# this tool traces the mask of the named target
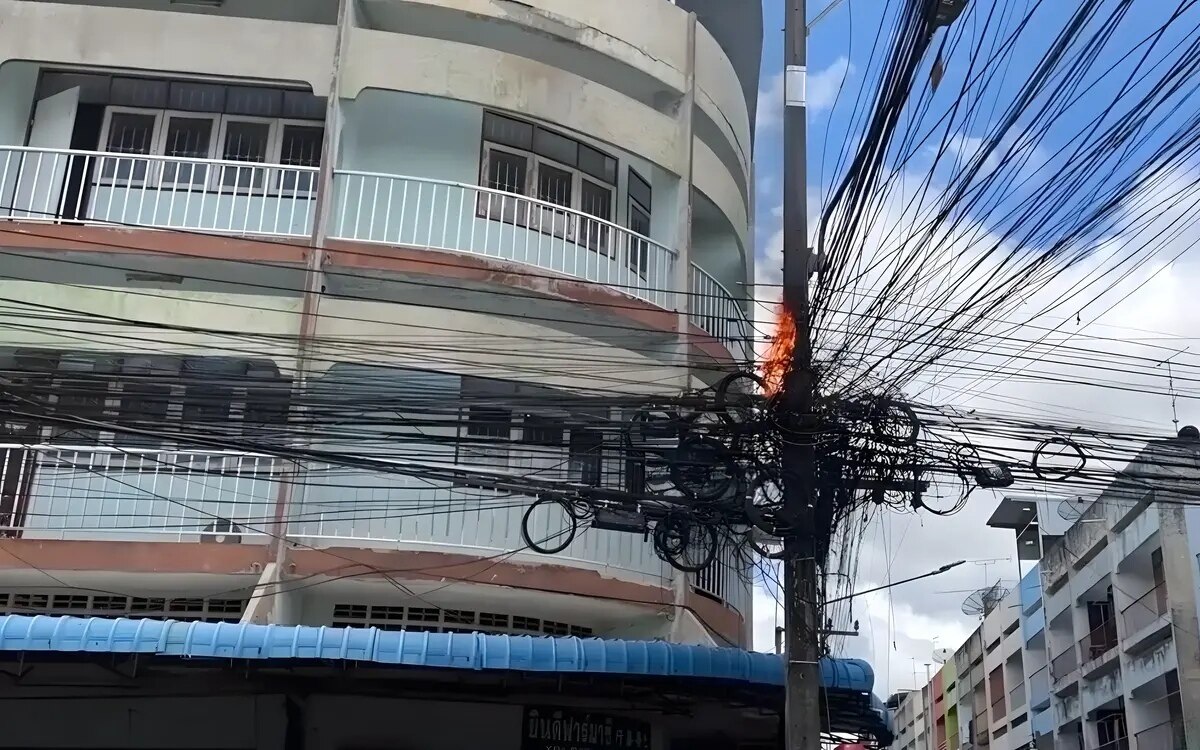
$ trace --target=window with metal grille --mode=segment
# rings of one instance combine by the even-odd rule
[[[270,174],[271,189],[285,195],[311,197],[315,188],[316,171],[296,168],[319,166],[324,130],[324,98],[276,89],[193,82],[171,82],[117,77],[97,89],[91,99],[108,104],[100,139],[105,155],[97,156],[99,178],[105,183],[226,192],[265,192]],[[185,159],[216,159],[245,163],[218,167]],[[266,164],[279,164],[284,168],[270,169]],[[136,157],[163,156],[165,160]]]
[[[159,152],[166,156],[193,159],[208,159],[212,157],[212,135],[216,117],[182,116],[168,113]],[[177,188],[203,187],[208,182],[208,165],[194,162],[165,162],[162,166],[162,183]]]
[[[320,162],[324,135],[324,126],[283,123],[278,161],[281,165],[307,167],[318,167]],[[277,188],[286,194],[311,193],[315,190],[317,173],[309,171],[284,170],[280,172]]]
[[[521,442],[527,444],[549,446],[560,446],[564,444],[564,429],[560,421],[554,418],[531,414],[526,414],[522,416],[521,431]]]
[[[499,193],[487,193],[480,196],[478,210],[480,216],[522,226],[571,241],[607,255],[612,255],[608,223],[613,217],[613,203],[617,181],[617,162],[615,158],[576,140],[537,125],[490,112],[484,115],[480,184]],[[557,210],[554,206],[577,210],[604,221],[580,220],[573,213]],[[542,203],[521,200],[520,196],[535,198]]]
[[[443,610],[443,622],[452,625],[474,625],[476,616],[474,612],[462,610]]]
[[[0,364],[16,384],[14,391],[30,402],[30,409],[44,411],[47,420],[34,419],[20,426],[27,440],[79,446],[100,444],[127,447],[163,447],[172,441],[171,435],[199,426],[203,431],[242,434],[266,441],[288,420],[289,382],[279,377],[278,369],[270,362],[217,357],[128,356],[74,352],[0,349]],[[139,466],[138,454],[122,455],[122,466]]]
[[[221,138],[221,158],[227,161],[257,163],[265,163],[269,152],[272,133],[272,123],[268,121],[251,121],[238,119],[225,121]],[[220,182],[223,187],[243,190],[263,188],[264,170],[251,166],[222,166]]]
[[[466,409],[465,420],[465,433],[468,440],[459,445],[459,456],[462,463],[489,466],[504,466],[508,464],[513,417],[511,410],[485,406],[471,406]]]
[[[145,181],[150,165],[150,160],[135,157],[151,154],[155,144],[155,138],[160,117],[158,113],[111,108],[109,112],[105,132],[101,140],[107,153],[117,156],[101,156],[100,176],[103,180],[124,184],[134,183],[140,184]]]
[[[363,605],[337,604],[334,610],[334,618],[344,619],[366,620],[368,615],[368,607]]]

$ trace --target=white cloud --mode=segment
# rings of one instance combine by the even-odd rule
[[[841,88],[847,78],[853,75],[855,69],[847,57],[841,56],[827,67],[811,74],[807,81],[807,110],[810,118],[822,113],[832,107]],[[769,78],[759,92],[756,114],[756,127],[760,133],[777,128],[782,124],[784,104],[784,74],[780,72]]]

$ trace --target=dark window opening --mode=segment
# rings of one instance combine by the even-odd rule
[[[598,486],[602,485],[603,465],[603,434],[597,431],[587,430],[572,430],[570,437],[569,452],[569,460],[570,474],[573,480],[585,485]]]

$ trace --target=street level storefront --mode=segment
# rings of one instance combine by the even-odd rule
[[[0,617],[0,712],[5,716],[0,748],[143,748],[313,750],[711,750],[778,747],[780,743],[783,663],[776,655],[653,642],[446,633],[442,634],[380,631],[373,628],[341,628],[12,615]],[[891,736],[882,707],[873,695],[871,668],[858,660],[827,660],[822,664],[823,710],[834,732],[886,745]]]

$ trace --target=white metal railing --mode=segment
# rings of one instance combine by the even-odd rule
[[[145,538],[191,540],[219,535],[272,533],[275,498],[284,462],[270,456],[222,451],[174,451],[45,445],[28,447],[4,443],[0,448],[0,532],[27,538],[135,540]]]
[[[747,557],[731,546],[725,545],[721,549],[713,563],[704,569],[692,575],[692,584],[697,590],[723,602],[740,612],[747,612],[748,598],[751,594],[750,582],[753,572]]]
[[[516,194],[464,183],[348,170],[335,170],[335,199],[331,221],[332,238],[453,251],[515,262],[619,289],[632,296],[667,309],[673,308],[675,252],[663,245],[619,225],[570,208]]]
[[[272,456],[225,451],[194,451],[61,445],[25,445],[0,443],[0,535],[39,539],[184,541],[260,539],[279,533],[274,513],[281,481],[295,482],[288,522],[288,536],[311,544],[332,543],[375,548],[402,545],[432,549],[469,548],[489,555],[523,549],[521,520],[532,498],[444,481],[318,462],[302,462],[297,475],[295,463]],[[645,581],[668,581],[674,573],[641,535],[580,527],[574,541],[551,562],[593,568]],[[732,549],[723,554],[706,580],[706,590],[740,612],[747,612],[752,592],[748,576],[735,568],[742,556]],[[545,472],[545,477],[578,480],[567,466],[535,459],[521,461],[526,471]],[[542,530],[549,539],[555,519],[547,518]]]
[[[692,263],[690,285],[690,322],[723,343],[733,356],[740,361],[751,361],[753,357],[753,341],[752,328],[736,298],[717,280],[698,266]]]
[[[318,168],[224,160],[123,154],[77,150],[0,146],[0,218],[67,223],[93,223],[231,234],[301,237],[311,235],[318,182]]]

